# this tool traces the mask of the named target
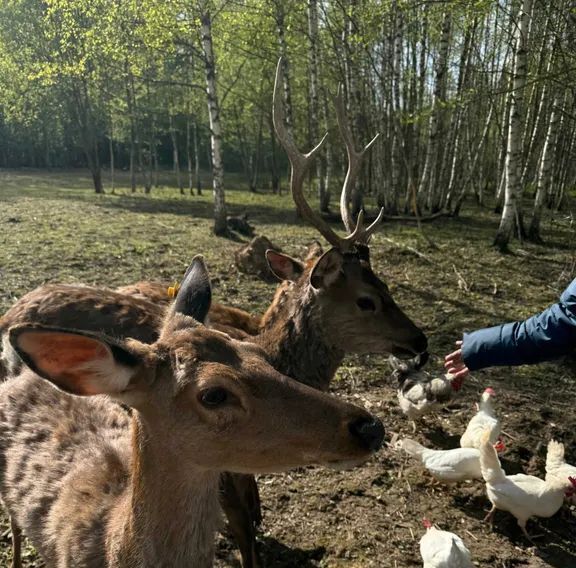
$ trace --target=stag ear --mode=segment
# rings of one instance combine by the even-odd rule
[[[270,249],[268,249],[265,254],[268,265],[274,275],[281,280],[296,281],[302,274],[305,267],[302,262],[287,255]]]
[[[341,272],[343,264],[344,258],[341,252],[337,248],[332,248],[321,256],[315,265],[310,276],[310,281],[313,287],[317,289],[329,287],[336,281]]]
[[[211,304],[211,291],[210,278],[202,256],[198,255],[193,260],[186,272],[182,281],[174,303],[174,312],[184,315],[192,317],[199,322],[204,323]]]
[[[62,390],[73,394],[85,396],[103,394],[118,395],[128,390],[142,362],[141,355],[135,354],[107,337],[70,330],[45,327],[22,326],[9,329],[9,341],[16,352],[33,371]]]

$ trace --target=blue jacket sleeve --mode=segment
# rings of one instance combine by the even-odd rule
[[[509,323],[464,334],[462,353],[464,361],[470,370],[476,370],[492,366],[517,365],[538,363],[556,358],[576,350],[576,278],[562,294],[559,302],[540,313],[524,321]]]

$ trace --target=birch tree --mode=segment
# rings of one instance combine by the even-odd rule
[[[553,101],[547,128],[544,144],[538,169],[537,182],[537,187],[531,222],[528,230],[527,237],[532,241],[538,243],[543,242],[540,232],[540,228],[542,212],[551,179],[552,166],[555,155],[557,134],[560,123],[560,106],[563,98],[559,90],[557,90]]]
[[[451,26],[451,11],[446,11],[443,16],[441,36],[436,69],[435,86],[430,122],[427,148],[425,162],[418,189],[418,194],[421,201],[425,200],[427,208],[432,211],[436,210],[439,205],[436,173],[439,165],[438,154],[442,116],[443,112],[442,107],[446,94],[446,77]]]
[[[508,134],[505,169],[505,199],[500,224],[493,244],[502,251],[506,251],[515,226],[522,231],[519,221],[520,207],[518,200],[520,192],[520,173],[522,150],[521,145],[523,130],[523,105],[527,68],[527,55],[529,20],[532,6],[532,0],[521,0],[518,6],[517,21],[514,36],[515,51],[512,90],[509,95],[510,99],[510,113],[508,127]]]
[[[212,26],[209,1],[199,1],[198,6],[200,13],[200,22],[201,42],[204,56],[207,100],[210,130],[214,209],[214,233],[219,236],[226,236],[228,233],[226,215],[226,208],[224,184],[224,175],[222,159],[222,133],[220,119],[220,109],[217,93],[216,70],[216,63],[213,49]]]

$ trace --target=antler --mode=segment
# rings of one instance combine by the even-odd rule
[[[341,86],[339,86],[334,101],[334,105],[336,110],[338,126],[341,136],[345,143],[348,157],[348,168],[342,190],[340,202],[340,209],[343,222],[348,232],[355,235],[355,240],[363,244],[367,244],[371,236],[381,221],[384,215],[384,208],[381,209],[375,221],[368,227],[364,229],[364,215],[362,210],[359,214],[355,225],[353,218],[348,206],[350,196],[360,170],[364,156],[378,138],[380,134],[376,134],[373,138],[360,152],[356,151],[355,145],[350,127],[345,112]]]
[[[319,215],[315,214],[306,201],[302,189],[305,177],[315,156],[322,147],[327,137],[327,132],[318,145],[307,154],[300,153],[291,134],[285,126],[285,111],[281,96],[280,76],[281,72],[282,58],[280,58],[277,65],[273,97],[273,121],[276,133],[281,144],[287,153],[291,166],[291,176],[290,183],[292,196],[295,202],[298,213],[315,227],[326,239],[329,243],[336,247],[341,247],[342,240]]]
[[[285,126],[285,111],[281,95],[281,76],[282,57],[277,63],[273,97],[273,122],[276,133],[281,144],[287,153],[291,166],[291,177],[290,184],[292,196],[295,202],[298,213],[319,231],[331,245],[345,251],[349,251],[356,242],[367,243],[371,235],[382,218],[384,213],[383,208],[376,221],[367,228],[363,228],[364,213],[360,211],[355,228],[351,216],[347,211],[347,217],[342,217],[349,234],[345,237],[341,237],[331,229],[329,225],[317,214],[310,207],[303,194],[303,183],[314,158],[323,146],[328,134],[327,132],[318,145],[305,155],[299,151],[295,143],[292,135]],[[347,147],[349,159],[349,166],[342,194],[342,200],[347,201],[344,196],[345,192],[349,192],[348,185],[353,186],[363,156],[376,139],[377,135],[360,154],[355,151],[351,135],[346,125],[342,126],[340,115],[344,116],[343,105],[339,102],[340,110],[336,101],[341,96],[339,92],[335,101],[339,126]]]

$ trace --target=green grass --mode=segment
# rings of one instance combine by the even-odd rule
[[[233,263],[233,251],[242,244],[212,235],[212,193],[206,189],[203,196],[181,196],[172,186],[153,190],[150,196],[129,193],[125,174],[119,181],[124,185],[113,195],[94,195],[89,176],[81,172],[4,171],[0,173],[0,309],[5,310],[20,296],[44,282],[76,282],[113,287],[143,279],[174,281],[181,276],[193,255],[203,254],[213,277],[215,299],[253,311],[263,311],[272,297],[274,286],[238,272]],[[432,247],[413,224],[386,223],[373,240],[372,255],[375,271],[389,284],[398,303],[424,328],[430,338],[432,353],[440,360],[464,331],[528,316],[555,301],[563,287],[576,276],[576,232],[567,214],[559,213],[546,217],[542,231],[546,246],[512,243],[512,254],[502,255],[490,246],[499,220],[491,211],[467,204],[459,218],[442,218],[423,227]],[[526,404],[526,425],[530,425],[530,413],[544,407],[551,407],[550,429],[570,444],[569,455],[576,462],[573,427],[576,421],[573,405],[576,388],[573,371],[569,367],[550,364],[516,369],[492,369],[482,374],[482,383],[493,382],[508,391],[521,406]],[[290,197],[234,190],[227,192],[230,214],[248,212],[258,234],[264,234],[289,254],[302,255],[307,244],[318,235],[296,218]],[[349,388],[351,383],[368,391],[388,373],[383,357],[349,357],[336,379]],[[512,435],[533,450],[543,433],[528,430]],[[0,542],[0,565],[7,565],[6,546],[8,534],[5,529]],[[321,566],[340,565],[328,547],[327,558]],[[475,399],[478,382],[471,381],[468,395]],[[362,559],[362,551],[357,549],[351,556]],[[514,423],[522,430],[521,416]],[[357,566],[372,565],[359,559]]]

